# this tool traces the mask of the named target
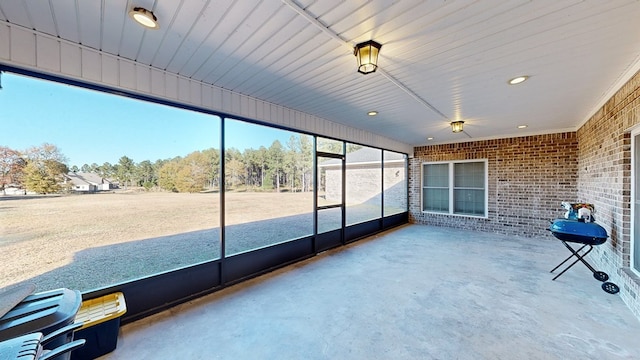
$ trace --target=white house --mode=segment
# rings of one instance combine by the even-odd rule
[[[75,172],[71,172],[67,174],[67,181],[71,182],[72,186],[71,190],[79,192],[94,192],[108,190],[115,188],[114,184],[110,181],[94,173]]]

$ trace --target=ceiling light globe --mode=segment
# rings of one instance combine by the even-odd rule
[[[151,29],[155,29],[159,28],[156,16],[150,11],[140,7],[135,7],[129,14],[136,22],[145,27]]]
[[[526,76],[519,76],[509,80],[508,83],[508,84],[513,85],[519,84],[527,80],[530,77],[525,75]]]

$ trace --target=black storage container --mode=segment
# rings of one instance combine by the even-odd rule
[[[37,332],[42,332],[45,336],[74,322],[77,313],[82,303],[82,298],[79,291],[62,288],[45,292],[37,293],[27,297],[6,314],[0,318],[0,341],[6,340],[30,333]],[[73,341],[73,332],[69,332],[69,334],[61,336],[48,344],[47,349],[53,349],[70,342]],[[59,359],[69,359],[68,353]]]

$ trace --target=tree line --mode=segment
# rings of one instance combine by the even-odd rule
[[[46,143],[21,151],[0,145],[0,185],[3,191],[9,186],[16,187],[40,194],[61,193],[71,191],[72,187],[68,174],[72,172],[93,173],[117,183],[121,188],[142,187],[149,190],[154,188],[172,192],[196,192],[219,189],[222,180],[229,189],[243,189],[273,191],[312,191],[313,142],[311,137],[303,135],[292,135],[285,145],[276,139],[269,147],[261,146],[257,149],[249,148],[242,151],[232,147],[225,150],[224,177],[220,175],[220,149],[210,148],[169,159],[152,161],[148,160],[137,162],[127,156],[120,157],[118,163],[113,164],[106,162],[101,165],[94,163],[68,167],[66,157],[56,145]]]

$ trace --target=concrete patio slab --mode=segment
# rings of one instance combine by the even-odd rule
[[[319,255],[311,259],[286,267],[122,327],[117,350],[101,359],[444,359],[640,359],[640,323],[618,296],[605,293],[587,268],[579,264],[555,281],[548,271],[570,254],[554,237],[529,238],[419,225],[407,225]]]

